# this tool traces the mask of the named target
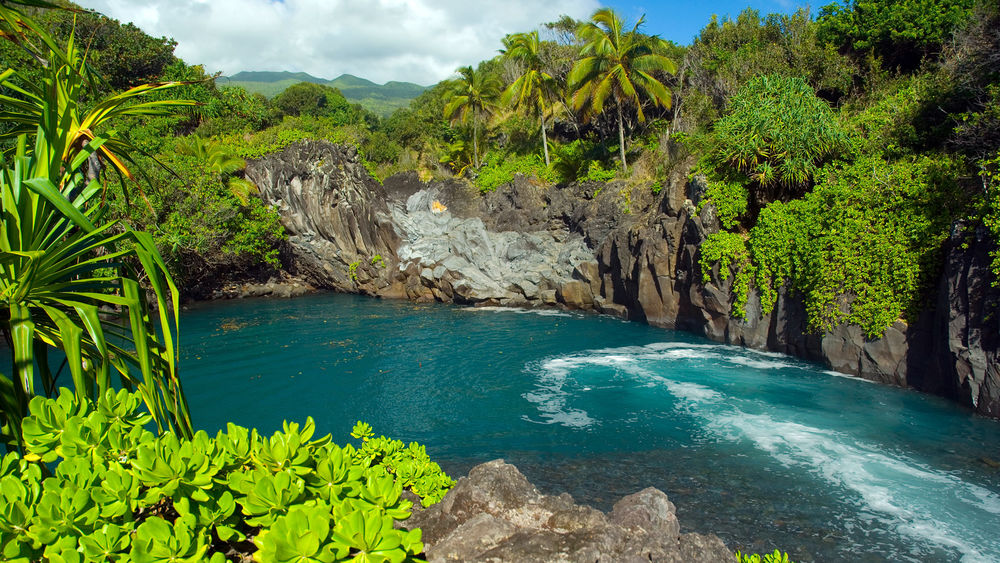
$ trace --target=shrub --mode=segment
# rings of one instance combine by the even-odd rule
[[[405,489],[419,496],[425,506],[437,501],[454,483],[427,456],[422,446],[374,436],[369,426],[359,422],[352,435],[363,440],[360,448],[332,444],[329,435],[314,440],[315,423],[309,418],[304,425],[284,422],[283,430],[269,437],[232,424],[212,438],[201,430],[189,441],[170,433],[155,437],[143,427],[151,418],[140,410],[139,394],[110,390],[96,403],[79,401],[65,388],[56,399],[34,398],[22,427],[26,454],[10,453],[0,463],[0,546],[5,560],[165,562],[183,560],[223,563],[230,550],[242,555],[252,551],[256,561],[331,561],[345,559],[397,561],[412,560],[423,551],[419,530],[394,529],[394,522],[408,519],[412,503],[401,495]]]
[[[555,175],[544,163],[541,157],[535,154],[523,156],[505,153],[497,151],[488,155],[474,182],[482,193],[495,190],[499,186],[512,181],[517,174],[529,177],[534,177],[544,182],[555,182]]]
[[[737,563],[792,563],[789,559],[788,555],[776,549],[773,553],[764,554],[763,557],[758,554],[745,554],[738,551],[736,553],[736,559]]]
[[[699,212],[706,202],[711,201],[715,206],[718,218],[722,226],[727,229],[733,229],[737,224],[737,219],[747,211],[748,201],[748,191],[743,182],[722,180],[709,182],[698,208]]]
[[[705,152],[699,166],[706,173],[729,179],[747,178],[754,183],[751,195],[758,204],[800,196],[805,192],[815,173],[824,163],[847,149],[847,140],[827,103],[817,97],[811,87],[801,79],[772,75],[753,78],[730,100],[728,113],[716,123],[705,144]]]
[[[859,325],[870,338],[878,336],[897,319],[918,312],[926,293],[936,277],[941,247],[947,236],[952,218],[961,215],[968,202],[954,180],[960,174],[956,164],[947,158],[934,159],[927,157],[890,162],[869,156],[849,165],[829,166],[813,191],[797,201],[772,203],[762,211],[746,242],[734,232],[711,235],[702,246],[701,267],[707,282],[713,265],[720,264],[720,276],[725,279],[730,268],[736,272],[734,314],[742,316],[751,284],[758,289],[764,314],[772,310],[780,287],[787,282],[803,296],[812,330],[825,331],[845,322]]]

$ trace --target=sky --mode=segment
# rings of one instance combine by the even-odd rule
[[[565,14],[583,20],[603,4],[594,0],[85,0],[79,4],[124,22],[132,22],[152,36],[174,38],[178,43],[175,53],[189,64],[204,64],[206,71],[230,75],[242,71],[302,71],[329,80],[346,73],[381,83],[394,80],[430,85],[452,76],[459,66],[472,65],[496,55],[505,34],[535,29]],[[804,2],[796,0],[643,1],[616,0],[605,3],[631,22],[646,14],[645,32],[688,45],[713,14],[735,16],[748,5],[764,13],[793,11]]]

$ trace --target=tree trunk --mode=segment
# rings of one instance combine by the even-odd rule
[[[624,137],[623,116],[620,100],[617,104],[617,111],[620,147],[620,154],[623,172],[627,173],[628,169],[627,168]]]
[[[544,115],[540,109],[540,117],[541,127],[542,141],[544,154],[545,164],[547,168],[550,164],[549,152],[547,146],[547,140],[545,124]]]
[[[476,170],[478,170],[480,166],[478,156],[478,121],[475,112],[473,116],[474,126],[473,140],[474,150],[474,159],[473,163]]]

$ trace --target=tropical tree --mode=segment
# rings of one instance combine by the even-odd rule
[[[112,130],[97,132],[114,116],[164,113],[181,102],[136,103],[136,97],[173,86],[169,84],[141,86],[103,100],[92,100],[90,112],[80,111],[80,98],[87,80],[85,59],[74,47],[72,37],[64,50],[11,2],[1,3],[2,37],[26,44],[42,44],[50,50],[39,62],[46,66],[39,83],[15,82],[18,73],[10,69],[0,72],[0,86],[11,92],[2,96],[0,119],[13,125],[17,140],[13,157],[0,168],[0,312],[0,330],[14,354],[11,375],[0,372],[0,410],[3,442],[18,441],[20,424],[32,396],[39,392],[54,395],[62,369],[51,370],[48,353],[54,349],[71,376],[76,396],[97,401],[112,384],[112,372],[123,387],[139,389],[159,429],[170,429],[189,437],[192,433],[189,413],[177,372],[178,292],[150,236],[106,219],[105,195],[101,183],[85,174],[86,163],[102,156],[121,168],[130,158],[128,147]],[[108,311],[120,311],[117,321],[107,319]],[[18,4],[45,4],[27,1]]]
[[[557,81],[545,71],[543,61],[540,55],[540,44],[537,30],[529,33],[520,33],[509,36],[505,42],[506,47],[505,56],[522,64],[523,72],[503,93],[501,100],[503,104],[512,104],[517,109],[524,109],[537,113],[540,122],[543,151],[546,167],[550,164],[546,130],[546,113],[552,110],[552,102],[558,91]]]
[[[590,21],[580,25],[576,34],[585,41],[578,60],[571,71],[568,82],[573,95],[573,106],[587,115],[598,115],[604,112],[606,104],[610,101],[614,104],[617,115],[622,170],[627,171],[624,128],[624,113],[626,106],[634,106],[639,122],[644,122],[643,98],[647,98],[655,105],[669,108],[671,104],[671,92],[653,73],[660,72],[676,73],[676,64],[662,53],[667,43],[657,37],[642,34],[638,30],[645,20],[642,16],[630,30],[626,31],[625,22],[611,8],[602,8],[593,14]]]
[[[235,174],[245,169],[247,165],[246,161],[233,153],[218,142],[204,139],[196,135],[192,135],[177,140],[177,153],[195,157],[201,165],[207,168],[210,172],[218,175],[219,179],[225,183],[231,194],[239,200],[241,204],[247,205],[249,201],[249,195],[258,191],[257,186],[252,182]]]
[[[501,84],[497,76],[487,71],[474,69],[470,66],[464,66],[456,70],[460,75],[455,92],[443,111],[444,117],[455,123],[466,123],[471,119],[473,126],[473,166],[478,169],[481,165],[478,142],[480,120],[492,114],[500,94]]]

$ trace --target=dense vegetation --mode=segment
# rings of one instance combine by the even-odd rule
[[[0,544],[4,561],[100,562],[125,561],[155,563],[175,561],[208,561],[219,563],[247,555],[264,562],[410,561],[423,552],[420,530],[395,529],[394,523],[408,518],[414,502],[403,497],[403,490],[416,494],[425,507],[439,500],[454,484],[427,455],[422,446],[374,436],[369,425],[358,422],[351,435],[362,440],[359,447],[332,444],[329,435],[317,438],[311,418],[304,424],[284,423],[283,430],[268,437],[232,424],[212,438],[201,430],[187,440],[169,432],[154,436],[143,426],[152,418],[140,408],[140,395],[109,390],[96,402],[80,401],[66,389],[56,398],[34,397],[23,426],[24,454],[8,453],[0,462]]]
[[[351,435],[363,441],[359,447],[332,445],[329,436],[313,439],[314,423],[289,424],[269,438],[231,424],[213,440],[203,430],[195,433],[177,372],[178,291],[151,235],[109,218],[106,187],[99,181],[98,161],[119,173],[122,200],[127,196],[125,180],[141,167],[137,145],[107,127],[112,123],[160,116],[170,126],[176,111],[192,102],[157,98],[157,94],[192,86],[181,81],[132,85],[105,97],[85,87],[96,80],[72,33],[62,46],[20,8],[45,2],[0,2],[0,35],[16,43],[37,65],[33,72],[0,72],[3,130],[0,137],[14,148],[0,168],[0,198],[3,208],[0,265],[1,330],[13,355],[11,376],[0,374],[0,436],[8,453],[0,460],[0,556],[4,561],[97,562],[228,561],[252,556],[255,561],[412,561],[423,552],[420,530],[397,529],[395,522],[408,518],[414,502],[403,497],[404,489],[425,506],[438,501],[453,484],[420,446],[375,436],[369,426],[359,421]],[[235,175],[245,164],[218,143],[194,136],[169,140],[177,157],[192,158],[190,176],[221,185],[245,208],[251,208],[249,183]],[[73,389],[58,386],[63,371],[69,371]],[[326,103],[309,105],[313,110],[337,112]],[[51,370],[49,353],[63,365]],[[324,103],[334,96],[321,90]],[[152,178],[151,188],[164,187]]]

